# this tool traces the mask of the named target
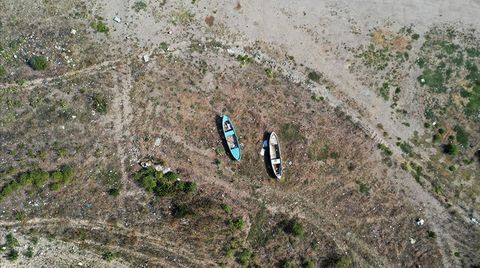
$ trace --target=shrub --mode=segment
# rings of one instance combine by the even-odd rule
[[[27,215],[26,214],[26,213],[22,211],[23,212],[16,212],[15,217],[17,221],[22,221],[26,220]]]
[[[0,64],[0,78],[6,75],[7,74],[6,69],[2,66]]]
[[[186,193],[196,192],[197,188],[197,186],[195,182],[186,181],[185,186],[183,190]]]
[[[296,141],[301,142],[305,140],[305,138],[302,134],[299,125],[291,124],[292,123],[289,123],[282,125],[280,131],[280,136],[287,142],[292,142]]]
[[[238,57],[237,55],[237,60],[242,64],[240,65],[244,65],[249,64],[253,62],[253,58],[252,58],[247,55],[239,55]]]
[[[193,214],[193,210],[190,209],[187,205],[181,204],[174,204],[172,207],[171,213],[173,217],[177,218],[181,218],[191,214]]]
[[[18,255],[19,255],[17,250],[13,249],[11,249],[7,256],[7,260],[12,261],[16,261],[18,259]]]
[[[313,81],[315,82],[319,82],[321,78],[321,76],[317,73],[314,71],[312,71],[308,73],[308,78]]]
[[[251,256],[252,258],[252,253],[247,249],[245,249],[239,254],[238,259],[239,263],[244,266],[248,266],[250,262]]]
[[[294,266],[291,262],[287,261],[285,261],[282,265],[281,267],[284,268],[293,268]]]
[[[35,70],[45,70],[48,66],[48,61],[46,57],[44,56],[33,56],[29,59],[28,63],[31,68]]]
[[[143,10],[146,10],[147,6],[148,5],[144,2],[142,1],[139,1],[135,2],[132,8],[133,8],[135,12],[139,12]]]
[[[108,251],[109,252],[105,252],[102,256],[103,259],[109,262],[110,262],[116,258],[117,257],[115,253]]]
[[[427,231],[427,234],[429,238],[435,239],[436,237],[436,233],[433,231],[429,231],[431,230]]]
[[[233,208],[227,204],[222,204],[222,209],[223,209],[225,213],[230,214],[233,212]]]
[[[232,230],[240,230],[244,228],[245,222],[242,217],[239,217],[229,220],[229,225]]]
[[[342,256],[336,263],[336,267],[339,268],[348,268],[352,266],[352,261],[351,257],[347,256]]]
[[[174,181],[177,180],[178,176],[175,172],[169,172],[165,174],[164,175],[163,177],[167,180],[170,181]]]
[[[54,182],[58,183],[63,181],[63,175],[61,171],[55,171],[51,173],[51,177]]]
[[[454,129],[456,132],[456,139],[458,143],[465,147],[468,146],[469,140],[469,135],[462,127],[457,125],[457,126],[454,127]]]
[[[411,155],[413,151],[413,147],[407,142],[405,141],[399,144],[400,148],[405,154],[410,155]]]
[[[434,134],[432,138],[433,143],[439,143],[441,141],[441,137],[437,134]]]
[[[415,33],[411,36],[413,40],[418,40],[420,36],[418,35],[420,34]]]
[[[303,236],[304,232],[304,229],[303,224],[298,221],[298,220],[293,219],[289,221],[285,229],[286,232],[296,237],[300,237]]]
[[[90,98],[90,103],[92,107],[95,111],[100,113],[102,114],[106,114],[108,110],[108,103],[105,97],[106,96],[104,96],[100,94],[93,94]]]
[[[359,191],[363,194],[368,195],[369,193],[369,191],[370,189],[368,185],[364,183],[360,183],[359,186]]]
[[[391,150],[388,148],[389,147],[383,144],[378,144],[378,148],[382,150],[383,153],[387,156],[391,156],[393,154]]]
[[[33,248],[32,246],[28,246],[26,253],[25,251],[25,256],[28,258],[32,258],[33,256]]]
[[[61,184],[59,182],[55,182],[51,184],[50,183],[50,188],[52,191],[56,191],[55,192],[60,190],[61,188]]]
[[[6,246],[7,248],[11,248],[19,246],[18,240],[14,237],[12,233],[8,233],[5,238],[6,240]]]
[[[117,188],[113,188],[108,191],[109,195],[114,196],[112,197],[116,197],[119,196],[120,192],[121,191]]]
[[[47,182],[49,178],[49,173],[45,171],[39,170],[35,170],[30,172],[30,177],[31,175],[33,185],[40,188],[44,186]]]
[[[456,156],[457,155],[459,151],[457,145],[453,144],[450,143],[450,144],[445,145],[444,148],[444,153],[448,154],[452,156]]]
[[[315,268],[316,266],[313,261],[309,260],[308,260],[304,262],[303,267],[308,268]]]
[[[144,177],[142,181],[142,184],[144,188],[147,192],[152,192],[155,187],[157,186],[156,179],[152,176],[146,176],[148,177]]]
[[[97,21],[91,23],[91,27],[97,32],[103,33],[107,33],[109,32],[109,28],[101,19]]]

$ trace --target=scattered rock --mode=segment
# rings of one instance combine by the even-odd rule
[[[214,23],[214,17],[210,15],[211,16],[207,16],[205,19],[205,23],[210,27],[212,27]]]
[[[143,58],[144,62],[146,63],[150,61],[150,59],[149,55],[144,55]]]

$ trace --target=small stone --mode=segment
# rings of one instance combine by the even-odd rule
[[[416,220],[417,227],[418,226],[422,226],[423,225],[425,221],[423,219],[419,218]]]
[[[412,238],[410,238],[410,242],[411,244],[415,244],[416,242],[416,240]]]
[[[74,29],[71,29],[70,33],[73,35],[74,35],[78,32]]]
[[[120,18],[116,16],[116,18],[115,16],[113,20],[118,23],[121,23],[122,19],[121,21],[121,18]]]
[[[160,146],[161,143],[161,139],[160,138],[156,138],[154,145],[156,146]]]
[[[475,218],[472,217],[470,220],[472,224],[478,225],[479,223],[479,221]]]
[[[76,117],[76,115],[72,115],[72,119],[75,119]]]
[[[144,62],[146,63],[150,61],[150,59],[149,55],[144,55],[143,58]]]
[[[425,83],[426,82],[425,79],[421,78],[420,82],[421,80],[421,83]]]

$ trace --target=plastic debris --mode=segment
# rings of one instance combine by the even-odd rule
[[[416,220],[417,227],[418,226],[422,226],[423,225],[425,221],[423,219],[419,218]]]
[[[118,23],[121,23],[122,19],[121,21],[121,18],[120,18],[116,16],[116,17],[113,18],[114,21]]]

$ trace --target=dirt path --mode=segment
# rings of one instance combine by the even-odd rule
[[[171,241],[156,239],[154,234],[144,232],[140,233],[135,229],[128,228],[123,226],[115,225],[102,221],[96,222],[76,219],[60,218],[36,218],[24,222],[12,221],[1,221],[0,226],[4,228],[7,227],[14,228],[18,231],[27,230],[36,228],[61,229],[73,228],[74,229],[85,229],[93,231],[97,231],[106,232],[117,237],[131,236],[135,237],[135,243],[129,243],[129,247],[124,247],[113,245],[104,245],[94,240],[78,241],[78,243],[86,243],[90,245],[113,250],[118,251],[141,260],[147,260],[155,264],[161,264],[169,266],[173,265],[181,267],[208,267],[216,264],[210,260],[199,260],[194,252],[187,251],[183,246]]]
[[[80,75],[92,75],[104,71],[111,69],[115,64],[119,62],[119,60],[113,60],[111,61],[107,61],[92,65],[88,67],[81,69],[68,72],[61,75],[52,77],[40,78],[28,81],[26,85],[21,88],[25,89],[30,90],[34,88],[43,84],[46,85],[52,82],[59,81],[63,79],[68,79],[73,76]],[[14,83],[8,84],[0,84],[0,90],[6,89],[6,88],[18,86],[18,84]]]

